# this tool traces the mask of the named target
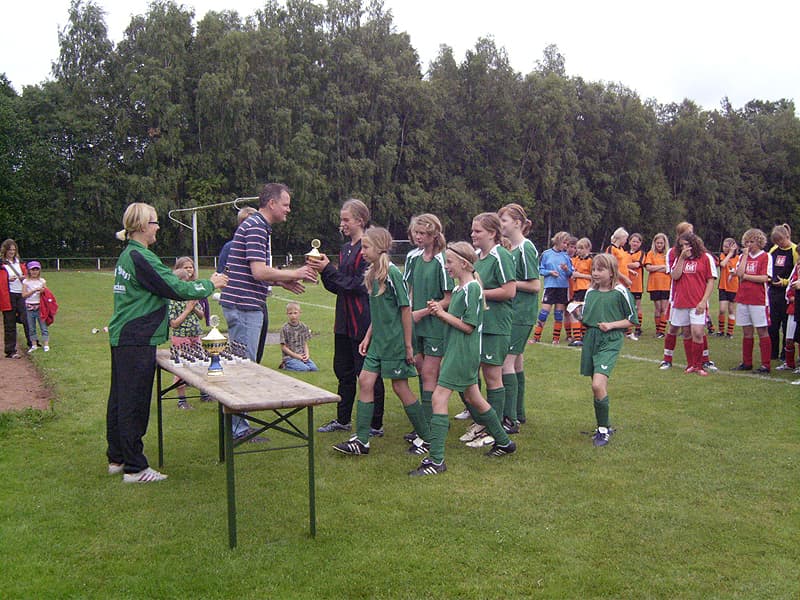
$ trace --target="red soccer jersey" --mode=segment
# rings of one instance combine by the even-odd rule
[[[673,280],[672,300],[674,308],[686,309],[696,307],[704,295],[708,279],[716,279],[716,271],[711,255],[706,253],[699,258],[688,258],[684,262],[681,276],[677,280]],[[677,265],[677,260],[673,267]]]
[[[767,282],[759,283],[742,279],[740,283],[736,298],[736,302],[742,304],[764,306],[768,305],[767,292]],[[744,275],[767,275],[769,280],[772,276],[772,255],[761,250],[754,256],[748,254],[740,259],[745,261]]]

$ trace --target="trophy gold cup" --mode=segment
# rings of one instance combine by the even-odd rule
[[[212,327],[211,331],[202,339],[202,346],[209,355],[211,359],[207,373],[208,377],[220,377],[224,374],[220,359],[220,354],[227,348],[227,338],[218,331],[219,319],[218,315],[212,315],[209,320]]]
[[[307,257],[318,258],[322,255],[319,251],[321,244],[320,240],[316,239],[312,239],[310,243],[312,248],[309,252],[305,253]]]

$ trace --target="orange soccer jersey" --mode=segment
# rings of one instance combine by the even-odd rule
[[[631,284],[630,291],[633,293],[639,293],[643,292],[643,269],[644,253],[641,249],[628,255],[628,264],[638,262],[640,266],[637,268],[628,267],[627,275],[631,280]]]
[[[669,274],[665,272],[648,272],[647,292],[662,291],[669,291],[671,284],[671,278]],[[643,264],[655,266],[666,266],[666,253],[658,253],[651,250],[646,255]]]
[[[618,265],[618,269],[620,274],[630,278],[630,274],[627,267],[630,260],[630,254],[622,248],[621,248],[612,244],[607,247],[606,252],[612,255],[617,259]]]
[[[582,274],[591,275],[592,258],[588,256],[585,258],[581,258],[576,255],[572,258],[573,270],[574,271]],[[571,280],[573,286],[575,291],[585,290],[589,288],[591,282],[590,279],[576,278]]]
[[[739,288],[739,278],[735,273],[736,268],[740,259],[740,255],[731,256],[726,266],[721,265],[722,260],[726,258],[727,254],[721,254],[719,258],[720,263],[719,276],[719,289],[725,291],[736,293]]]

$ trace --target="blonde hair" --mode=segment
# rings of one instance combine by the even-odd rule
[[[561,242],[568,241],[570,237],[569,233],[565,231],[560,231],[555,234],[551,239],[551,247],[554,247]]]
[[[663,253],[666,253],[669,246],[669,241],[667,235],[664,233],[660,232],[655,234],[652,241],[651,246],[651,251],[654,253],[659,253],[656,248],[655,244],[658,239],[662,239],[664,242],[664,246]]]
[[[442,232],[442,225],[438,217],[430,213],[426,213],[412,217],[408,228],[409,238],[413,240],[413,231],[416,229],[421,230],[433,237],[433,253],[438,254],[446,248],[446,240]]]
[[[501,223],[497,213],[489,212],[485,212],[479,214],[473,218],[473,222],[477,222],[480,226],[490,232],[494,233],[494,244],[500,244],[502,238]]]
[[[364,276],[364,282],[370,295],[372,292],[373,283],[377,281],[379,285],[378,296],[382,295],[385,291],[390,264],[388,253],[392,245],[392,237],[387,229],[380,227],[370,226],[364,233],[362,239],[366,238],[369,243],[379,252],[378,260],[370,264],[370,265]]]
[[[193,274],[191,278],[187,278],[186,280],[193,280],[197,279],[197,268],[192,258],[188,256],[183,256],[176,259],[174,269],[177,275],[177,271],[180,270],[185,272],[185,268],[187,265],[191,265],[193,269]]]
[[[139,202],[129,204],[123,215],[122,222],[124,229],[116,232],[115,237],[121,241],[125,241],[130,238],[131,234],[136,232],[143,231],[150,221],[155,219],[157,214],[155,208],[148,204]]]
[[[598,267],[607,269],[611,274],[611,286],[614,287],[619,278],[619,266],[616,257],[608,253],[601,253],[594,256],[592,263],[592,268],[593,270],[596,264]]]
[[[791,242],[791,230],[788,224],[784,223],[784,224],[774,226],[771,232],[770,239],[772,243],[777,245],[779,243],[775,238],[784,239],[788,242]]]
[[[454,254],[465,266],[472,274],[483,290],[483,285],[479,275],[473,266],[478,259],[478,255],[471,243],[465,241],[449,242],[446,249]],[[483,294],[483,308],[486,309],[487,307],[485,296]]]
[[[290,308],[295,308],[300,311],[300,306],[299,302],[291,301],[286,304],[286,308],[287,312]]]
[[[343,203],[341,210],[346,210],[350,212],[355,219],[360,220],[362,229],[366,229],[368,227],[370,220],[370,211],[366,204],[362,200],[354,198],[350,198]]]
[[[692,224],[686,221],[682,221],[676,225],[676,245],[677,243],[677,238],[685,233],[689,232],[693,232],[694,229]]]
[[[237,221],[239,225],[246,219],[250,216],[258,211],[253,207],[249,206],[245,206],[238,211],[237,216]]]
[[[505,214],[508,214],[512,220],[517,221],[521,223],[521,231],[524,236],[528,235],[532,227],[532,223],[530,219],[527,218],[526,212],[522,206],[516,203],[509,203],[498,210],[497,214],[501,217]]]
[[[629,233],[622,227],[618,227],[612,234],[610,238],[610,243],[617,246],[622,237],[629,238]]]
[[[750,240],[755,242],[759,249],[763,249],[767,242],[767,238],[765,234],[762,230],[755,228],[751,228],[744,232],[742,239],[742,246],[744,247],[746,240]]]
[[[578,239],[576,243],[576,249],[580,247],[584,247],[590,252],[591,252],[592,246],[591,240],[588,238],[584,237],[579,239]]]

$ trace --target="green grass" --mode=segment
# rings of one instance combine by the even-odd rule
[[[371,455],[354,459],[333,454],[329,446],[345,436],[317,434],[317,538],[308,537],[305,453],[297,450],[244,456],[237,459],[238,549],[227,549],[224,467],[217,463],[216,406],[195,402],[196,411],[184,412],[165,404],[166,483],[130,487],[105,474],[104,424],[109,362],[107,335],[90,331],[105,326],[111,313],[110,273],[66,272],[46,274],[62,308],[51,332],[52,352],[32,356],[57,394],[52,411],[0,415],[0,589],[4,598],[555,598],[797,598],[800,593],[800,512],[797,500],[800,487],[800,389],[788,385],[792,375],[763,377],[726,371],[739,362],[740,339],[709,341],[721,373],[705,378],[657,370],[662,343],[652,338],[649,302],[644,301],[646,333],[638,343],[628,341],[610,383],[611,417],[618,431],[607,448],[595,449],[584,432],[594,427],[589,380],[578,375],[579,351],[568,347],[529,346],[526,353],[528,423],[516,438],[520,449],[515,456],[492,460],[456,441],[465,425],[453,421],[447,445],[448,473],[412,481],[405,475],[419,460],[406,455],[401,435],[411,429],[395,396],[387,397],[386,437],[373,442]],[[312,285],[303,297],[303,320],[313,329],[312,355],[322,371],[301,376],[316,385],[336,390],[332,361],[333,296]],[[269,300],[272,332],[283,324],[286,291]],[[151,461],[156,461],[155,415],[144,444]],[[279,363],[279,348],[270,346],[263,362],[272,368]],[[335,416],[335,406],[316,410],[318,424]],[[684,358],[679,344],[675,363]],[[451,415],[460,409],[453,398]]]

